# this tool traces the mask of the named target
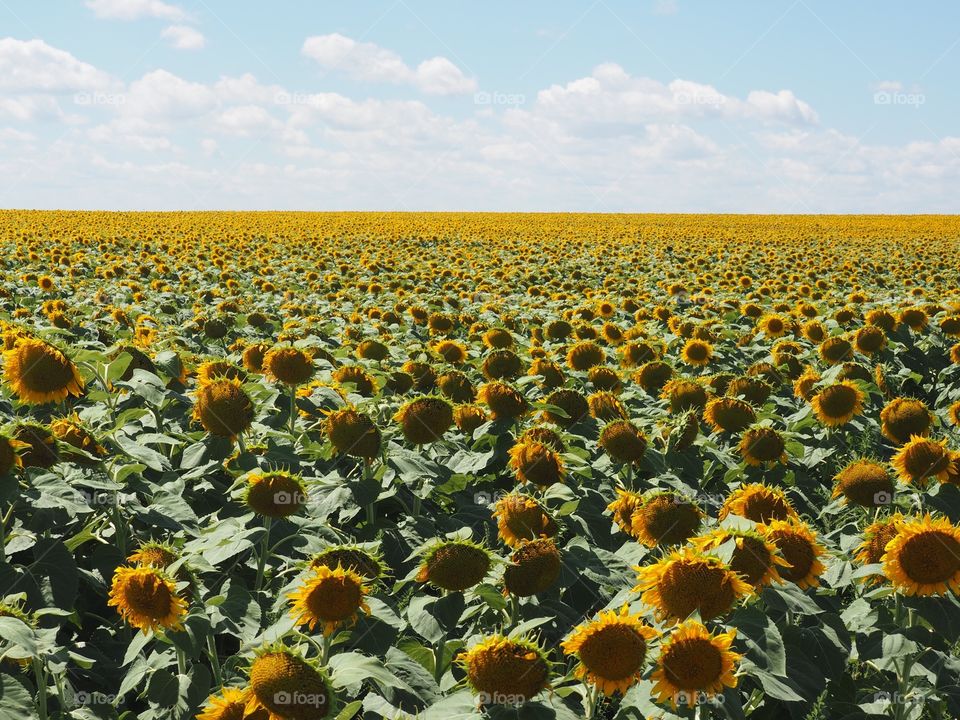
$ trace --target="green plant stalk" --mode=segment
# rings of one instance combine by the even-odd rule
[[[599,695],[595,686],[589,683],[585,683],[584,707],[585,717],[586,720],[594,720],[596,717]]]
[[[434,679],[439,688],[445,669],[444,660],[446,641],[446,632],[444,635],[439,639],[434,648],[434,658],[435,662],[434,673]]]
[[[296,386],[290,386],[290,407],[289,430],[294,439],[296,438],[296,420],[297,416],[296,397]]]
[[[176,651],[178,670],[178,674],[183,676],[187,675],[187,666],[185,652],[181,649],[177,647]]]
[[[48,720],[47,697],[47,676],[46,669],[41,660],[35,657],[32,662],[37,691],[37,704],[38,716],[40,720]]]
[[[263,582],[266,557],[269,552],[269,540],[272,518],[266,517],[264,525],[265,531],[258,556],[257,572],[255,584],[255,591],[261,590]]]
[[[216,685],[218,687],[222,686],[222,672],[218,654],[216,649],[214,636],[211,631],[211,634],[207,635],[206,642],[207,650]]]

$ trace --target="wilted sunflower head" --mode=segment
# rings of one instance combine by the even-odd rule
[[[345,365],[335,369],[331,375],[332,380],[339,385],[350,391],[366,397],[370,397],[377,393],[378,388],[378,384],[375,378],[362,367],[357,365]]]
[[[269,720],[316,720],[333,716],[336,711],[336,700],[332,686],[324,671],[320,670],[296,652],[283,646],[273,646],[261,650],[251,664],[249,672],[249,697],[244,718],[249,718],[256,712],[266,710],[269,714]]]
[[[759,377],[747,376],[740,376],[732,379],[727,387],[726,395],[730,397],[743,398],[752,405],[757,406],[762,406],[769,397],[772,391],[772,386]]]
[[[420,582],[427,582],[441,589],[451,591],[463,591],[481,582],[489,571],[491,563],[491,556],[488,550],[480,545],[466,540],[439,541],[426,550],[416,580]]]
[[[641,498],[631,514],[631,534],[646,546],[651,547],[676,545],[684,543],[698,532],[703,519],[703,513],[694,503],[673,492],[665,491],[656,491]]]
[[[628,414],[625,407],[615,394],[608,391],[601,390],[590,394],[587,398],[587,402],[590,414],[594,419],[605,421],[611,421],[628,418]]]
[[[940,441],[918,436],[914,436],[899,449],[890,462],[896,470],[899,478],[905,483],[925,487],[931,478],[935,478],[941,482],[947,482],[956,470],[954,459],[946,445],[946,441]]]
[[[482,705],[521,705],[532,699],[549,685],[550,668],[546,655],[537,643],[524,639],[515,639],[493,634],[463,654],[460,661],[466,672],[468,684],[479,694]]]
[[[454,421],[458,429],[465,434],[472,435],[475,430],[489,420],[485,411],[481,407],[471,404],[457,405],[454,410]]]
[[[523,541],[511,556],[511,563],[505,569],[503,578],[505,593],[519,597],[529,597],[546,591],[555,584],[560,574],[561,566],[560,552],[552,538],[543,537],[535,540]]]
[[[13,446],[19,448],[19,456],[20,466],[25,468],[36,467],[45,469],[54,466],[60,459],[56,439],[49,429],[34,423],[21,423],[14,428],[12,442]]]
[[[636,568],[638,575],[638,585],[632,590],[642,593],[641,601],[654,608],[657,618],[680,622],[696,612],[706,621],[727,613],[736,601],[753,593],[753,588],[726,564],[714,556],[700,554],[689,547],[685,547],[650,565]]]
[[[201,363],[197,368],[196,372],[198,387],[219,379],[238,379],[241,383],[246,381],[247,375],[243,369],[237,367],[231,363],[223,360],[212,360]]]
[[[367,414],[361,413],[352,407],[346,407],[330,413],[324,423],[324,429],[334,449],[339,453],[358,458],[371,459],[377,457],[380,453],[382,438],[381,431]]]
[[[542,488],[564,481],[566,473],[563,460],[559,454],[549,446],[543,443],[531,440],[523,440],[515,444],[509,451],[509,466],[514,472],[519,483],[530,482]]]
[[[730,649],[736,635],[736,629],[714,635],[700,622],[690,620],[677,626],[661,648],[657,668],[651,676],[653,684],[652,692],[660,703],[668,702],[675,708],[682,704],[691,707],[704,697],[712,698],[727,687],[737,687],[735,669],[742,656]]]
[[[433,396],[423,396],[406,402],[394,416],[394,420],[398,422],[405,439],[415,445],[424,445],[440,440],[453,423],[453,407],[444,399]]]
[[[661,397],[669,402],[671,412],[680,413],[690,410],[702,410],[707,403],[707,392],[701,384],[687,379],[675,379],[670,381],[662,388]]]
[[[519,390],[505,383],[498,381],[492,381],[480,386],[477,395],[478,402],[487,405],[494,420],[504,420],[511,421],[518,418],[527,412],[529,406],[527,400]]]
[[[300,477],[285,471],[271,471],[273,472],[251,474],[248,478],[245,490],[245,502],[249,508],[259,515],[270,518],[281,518],[290,516],[299,511],[307,499],[307,492]]]
[[[590,340],[585,340],[574,345],[568,350],[566,358],[568,366],[573,370],[580,371],[586,371],[595,366],[605,363],[605,354],[602,348],[594,342]]]
[[[493,514],[497,521],[499,535],[506,544],[512,547],[516,547],[528,540],[557,535],[557,527],[554,521],[535,498],[517,493],[510,493],[500,498],[495,504]]]
[[[887,336],[882,328],[872,325],[868,325],[859,329],[854,335],[854,345],[856,350],[868,356],[883,349],[887,342]]]
[[[895,489],[894,483],[886,467],[870,459],[861,458],[852,461],[845,466],[834,478],[836,482],[832,496],[835,498],[843,496],[846,501],[864,507],[878,507],[892,502]]]
[[[476,391],[472,383],[467,375],[459,371],[451,371],[438,376],[436,384],[442,395],[455,403],[470,403],[475,399]]]
[[[21,338],[11,349],[4,352],[4,377],[19,400],[24,403],[33,404],[43,404],[63,401],[70,395],[79,396],[83,393],[84,382],[75,365],[60,350],[41,340],[30,338]]]
[[[296,591],[288,595],[291,605],[290,613],[298,625],[307,625],[312,632],[319,623],[324,635],[329,635],[342,625],[353,625],[360,610],[369,613],[369,608],[364,599],[368,589],[362,577],[352,569],[345,569],[339,565],[332,569],[325,565],[311,565],[311,571]]]
[[[761,483],[743,484],[729,494],[718,512],[718,519],[723,520],[729,515],[734,515],[746,518],[756,523],[764,523],[774,520],[780,520],[797,517],[796,513],[786,496],[780,489],[770,487]]]
[[[742,400],[731,397],[716,397],[709,400],[705,406],[703,416],[706,423],[712,427],[715,432],[740,432],[750,426],[756,419],[755,412],[750,404]]]
[[[960,529],[944,517],[933,518],[928,514],[922,517],[905,520],[897,527],[897,533],[887,542],[882,560],[884,573],[898,591],[906,595],[944,595],[950,589],[955,593],[960,593]]]
[[[325,567],[332,570],[340,567],[355,572],[367,582],[375,582],[384,575],[384,564],[380,557],[372,552],[362,547],[353,545],[339,545],[328,548],[313,555],[309,564],[311,568]]]
[[[795,519],[775,520],[757,526],[757,531],[776,545],[787,564],[778,571],[783,579],[794,583],[802,589],[816,587],[819,583],[818,578],[826,568],[818,558],[826,553],[824,548],[818,544],[816,534],[804,523]]]
[[[20,457],[20,451],[30,447],[27,443],[15,439],[0,435],[0,476],[4,476],[14,468],[18,468],[23,467],[23,463]]]
[[[263,358],[263,366],[268,376],[283,384],[294,386],[303,384],[310,380],[315,370],[312,357],[299,348],[288,346],[278,346],[268,351]]]
[[[926,436],[929,432],[933,419],[933,415],[922,401],[911,398],[897,397],[888,403],[880,413],[882,435],[897,445],[901,445],[909,441],[912,436]]]
[[[588,401],[579,391],[571,389],[559,389],[552,392],[546,399],[546,404],[561,409],[563,415],[550,408],[544,410],[543,417],[549,421],[562,427],[569,427],[577,423],[590,413],[590,407]]]
[[[267,352],[269,352],[269,346],[264,343],[256,343],[248,346],[243,350],[242,357],[242,363],[247,372],[258,373],[264,372],[264,359]]]
[[[648,446],[647,438],[639,428],[629,420],[621,419],[607,423],[601,431],[598,441],[598,444],[614,461],[627,464],[639,462],[645,453]]]
[[[648,641],[660,635],[655,629],[642,622],[639,614],[630,614],[629,605],[624,604],[619,612],[612,610],[601,611],[595,620],[578,625],[561,646],[565,654],[576,656],[579,662],[574,675],[595,686],[608,697],[618,692],[622,694],[642,678],[642,670],[648,647]]]
[[[96,458],[101,458],[107,454],[107,450],[98,443],[92,433],[82,425],[78,416],[74,412],[72,416],[59,418],[50,422],[50,430],[54,436],[62,445],[82,451],[85,455],[67,450],[60,452],[63,458],[83,465],[96,464]]]
[[[177,595],[175,584],[161,569],[147,566],[119,567],[115,571],[109,596],[108,605],[116,608],[126,622],[133,627],[140,629],[145,635],[149,630],[163,629],[179,629],[187,610],[185,600]]]
[[[863,413],[864,394],[854,382],[847,380],[843,380],[822,388],[810,401],[815,415],[820,422],[829,427],[838,427],[847,423],[855,416]]]
[[[488,353],[481,366],[481,372],[487,380],[507,379],[513,379],[521,374],[523,366],[519,357],[510,349],[497,349]]]
[[[225,379],[216,379],[198,387],[193,410],[193,417],[209,434],[233,439],[248,429],[252,423],[254,415],[254,406],[238,379]]]

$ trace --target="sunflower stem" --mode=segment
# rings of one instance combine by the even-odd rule
[[[296,397],[296,385],[290,385],[290,407],[289,430],[292,436],[296,439],[296,420],[297,416]]]
[[[438,641],[434,648],[434,659],[435,661],[434,676],[435,681],[439,688],[445,669],[444,664],[444,658],[446,642],[446,634],[444,634]]]
[[[260,550],[258,556],[257,572],[255,584],[255,591],[259,592],[262,588],[264,577],[264,573],[266,557],[269,552],[269,540],[272,518],[268,516],[265,520],[264,526],[265,530],[261,543]]]
[[[35,656],[32,661],[37,691],[38,716],[40,720],[47,720],[48,716],[47,703],[47,676],[46,669],[42,661]]]
[[[237,438],[238,449],[241,456],[247,453],[245,441],[243,439],[242,434],[238,434],[236,440]]]
[[[178,674],[182,676],[187,676],[187,666],[185,652],[181,649],[177,647],[176,651],[178,670]]]
[[[330,656],[331,638],[325,632],[321,634],[321,665],[326,666]]]
[[[215,644],[215,639],[212,633],[207,635],[206,642],[207,649],[216,685],[218,687],[222,686],[222,673],[219,658]]]

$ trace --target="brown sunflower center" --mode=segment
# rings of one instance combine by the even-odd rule
[[[21,374],[20,380],[30,391],[44,393],[54,392],[64,389],[73,380],[73,371],[65,357],[55,349],[39,345],[25,344],[19,356]]]
[[[641,669],[646,653],[646,641],[632,626],[622,623],[614,623],[592,630],[584,640],[579,650],[579,658],[588,671],[600,678],[615,681],[631,677]]]
[[[841,418],[853,412],[856,405],[857,393],[855,389],[847,385],[837,384],[823,389],[820,394],[819,404],[822,412],[830,418]]]
[[[486,695],[492,703],[504,704],[509,703],[519,704],[533,697],[545,687],[548,679],[548,667],[541,657],[534,651],[518,643],[508,641],[500,645],[485,649],[474,655],[468,666],[467,671],[472,685]]]
[[[772,539],[790,567],[781,567],[779,571],[780,575],[791,582],[796,582],[806,577],[809,573],[816,558],[814,551],[809,541],[803,537],[794,533],[785,531],[777,531],[771,534]]]
[[[137,613],[153,619],[160,619],[166,617],[172,609],[172,598],[169,589],[162,579],[154,575],[134,575],[130,576],[124,588],[123,599],[130,608]]]
[[[960,571],[960,542],[947,533],[935,530],[928,530],[913,536],[904,543],[900,553],[900,564],[906,574],[915,582],[922,584],[933,584],[945,582]]]
[[[360,587],[355,581],[348,577],[326,577],[314,586],[306,599],[306,605],[310,614],[324,621],[340,621],[348,618],[353,615],[360,606],[363,595]]]
[[[658,544],[669,545],[683,543],[693,535],[700,526],[701,518],[696,508],[688,503],[679,502],[670,496],[652,498],[639,507],[633,515],[634,526],[642,530],[644,534],[655,540]]]
[[[664,573],[658,587],[664,611],[671,617],[683,620],[698,609],[702,619],[709,620],[729,610],[735,599],[735,594],[727,571],[723,568],[699,560],[674,562]]]
[[[686,691],[698,691],[708,689],[718,681],[722,673],[722,654],[709,640],[702,638],[688,638],[670,644],[661,660],[667,679],[676,687]]]
[[[740,574],[748,584],[754,585],[761,580],[771,567],[772,559],[764,542],[757,538],[745,536],[738,547],[733,552],[730,564],[732,570]]]

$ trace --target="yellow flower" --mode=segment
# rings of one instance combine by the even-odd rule
[[[787,562],[781,557],[777,548],[772,542],[757,532],[749,530],[736,530],[717,528],[706,535],[691,539],[693,546],[703,553],[709,553],[732,541],[734,545],[729,562],[730,568],[741,576],[745,582],[758,589],[774,583],[783,583],[778,571],[778,566],[788,566]]]
[[[856,384],[848,380],[843,380],[826,387],[819,391],[810,401],[815,415],[820,422],[830,427],[838,427],[847,423],[855,416],[862,413],[865,396]]]
[[[196,720],[269,720],[269,711],[261,707],[251,714],[245,716],[245,712],[250,696],[250,691],[224,687],[219,695],[211,696],[208,701],[203,711],[196,715]]]
[[[960,529],[944,517],[933,518],[928,514],[922,517],[904,521],[898,526],[896,534],[887,543],[882,560],[884,573],[897,590],[907,595],[943,595],[949,588],[960,595]]]
[[[324,635],[330,635],[342,624],[352,625],[355,621],[359,610],[369,613],[369,608],[364,599],[368,591],[362,577],[352,569],[345,569],[340,566],[332,569],[323,565],[312,567],[313,574],[305,580],[298,590],[287,595],[292,602],[291,615],[299,625],[307,625],[311,632],[319,623],[322,627]]]
[[[820,584],[818,578],[826,568],[818,558],[825,554],[825,550],[817,541],[816,534],[805,524],[795,519],[788,520],[774,520],[757,526],[757,531],[774,543],[788,564],[779,571],[781,577],[796,584],[803,590]]]
[[[744,484],[730,493],[719,510],[718,519],[722,521],[730,514],[746,518],[756,523],[763,523],[772,520],[779,520],[797,517],[796,513],[783,491],[758,483]]]
[[[891,459],[891,463],[897,471],[898,477],[905,483],[925,487],[931,478],[935,478],[942,482],[947,482],[955,469],[954,460],[944,441],[938,441],[918,436],[912,436]]]
[[[542,649],[535,643],[522,639],[512,639],[494,634],[476,645],[464,654],[460,661],[465,669],[468,683],[480,696],[482,705],[520,705],[532,699],[549,685],[549,665]]]
[[[252,663],[249,674],[250,689],[244,719],[248,720],[257,713],[267,712],[268,720],[315,720],[333,716],[335,712],[335,698],[331,684],[325,674],[299,655],[288,649],[280,647],[267,649],[259,654]]]
[[[736,635],[736,629],[713,636],[701,622],[691,620],[680,625],[671,633],[667,641],[662,645],[657,668],[651,676],[653,684],[652,692],[660,703],[669,702],[675,709],[679,704],[691,707],[703,696],[711,698],[728,687],[737,687],[735,669],[742,656],[730,649]]]
[[[4,353],[4,377],[21,402],[32,404],[41,404],[64,401],[69,395],[79,396],[83,393],[84,382],[74,364],[59,350],[45,342],[30,338],[25,338],[18,341],[14,347]]]
[[[166,629],[180,629],[186,612],[186,601],[177,595],[175,585],[163,572],[155,568],[142,566],[134,568],[126,567],[118,567],[114,575],[108,601],[109,606],[116,607],[126,622],[146,634],[149,630]]]

